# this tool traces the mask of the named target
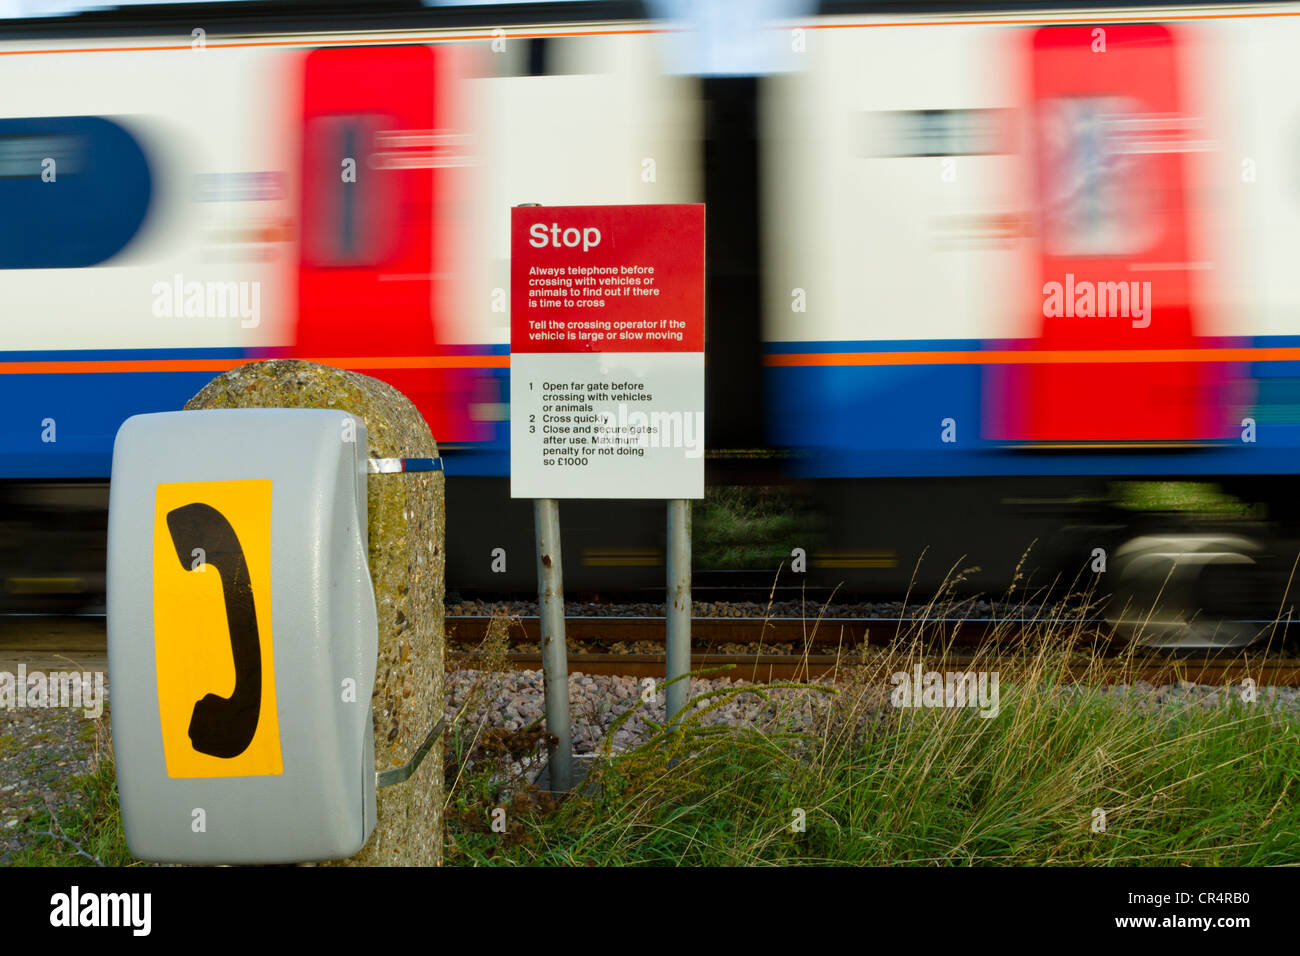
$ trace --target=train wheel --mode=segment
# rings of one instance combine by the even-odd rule
[[[1248,537],[1226,534],[1143,535],[1126,542],[1116,552],[1113,566],[1117,581],[1107,606],[1106,619],[1119,633],[1143,647],[1175,649],[1226,649],[1246,647],[1266,635],[1273,624],[1262,619],[1264,577],[1256,560],[1263,548]]]

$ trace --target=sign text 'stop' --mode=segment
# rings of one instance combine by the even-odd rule
[[[697,204],[605,206],[521,207],[512,208],[511,349],[513,353],[652,352],[702,352],[704,340],[704,205]]]

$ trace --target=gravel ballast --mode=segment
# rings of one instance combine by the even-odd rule
[[[659,723],[665,720],[663,691],[659,689],[648,703],[639,700],[646,679],[608,675],[586,675],[576,670],[569,675],[571,719],[575,753],[590,753],[600,749],[610,726],[628,709],[637,710],[617,731],[610,747],[616,753],[644,742],[652,731],[643,718]],[[734,688],[738,693],[701,719],[701,725],[812,731],[815,717],[824,712],[833,696],[824,691],[804,688],[763,689],[766,701],[756,694],[739,692],[755,684],[741,680],[694,678],[691,685],[691,697]],[[521,730],[545,715],[541,670],[530,670],[489,674],[472,670],[449,672],[447,714],[449,720],[462,707],[476,681],[482,679],[486,689],[478,709],[462,716],[468,724]],[[1098,688],[1103,696],[1128,701],[1143,709],[1165,706],[1221,706],[1240,689],[1187,683],[1160,685],[1139,683]],[[1257,687],[1257,705],[1266,708],[1279,708],[1300,715],[1300,688]],[[1063,703],[1078,695],[1082,688],[1067,686],[1060,689]],[[880,688],[881,709],[887,709],[888,688]],[[810,683],[830,688],[830,682],[818,680]],[[702,709],[713,701],[696,704]]]
[[[0,709],[0,865],[8,865],[17,852],[47,838],[31,835],[28,822],[49,806],[59,814],[82,803],[83,796],[73,782],[93,770],[97,754],[109,754],[109,723],[106,714],[99,718],[88,717],[78,708],[42,708]]]

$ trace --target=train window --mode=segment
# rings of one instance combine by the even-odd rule
[[[1148,247],[1156,238],[1157,221],[1150,203],[1153,191],[1147,154],[1154,151],[1142,138],[1143,114],[1137,101],[1122,96],[1079,96],[1044,99],[1038,117],[1039,166],[1042,186],[1045,241],[1049,254],[1060,257],[1129,255]]]
[[[861,153],[867,156],[893,158],[999,154],[1013,151],[1010,139],[1011,111],[1003,109],[950,109],[946,110],[912,110],[865,113],[867,140]]]
[[[14,135],[0,136],[0,178],[41,178],[43,172],[49,177],[51,170],[55,176],[75,175],[80,171],[84,146],[80,136],[55,134],[51,135]]]
[[[200,174],[195,177],[194,188],[194,198],[196,202],[236,202],[281,200],[285,193],[285,174],[278,171]]]
[[[98,265],[124,249],[141,228],[151,204],[153,183],[148,159],[129,129],[111,120],[92,116],[0,118],[0,269],[82,268]]]
[[[303,214],[303,258],[308,265],[318,267],[368,267],[384,262],[393,254],[399,226],[395,206],[400,196],[392,167],[372,161],[382,145],[386,130],[397,124],[375,114],[317,116],[307,123],[304,147]]]

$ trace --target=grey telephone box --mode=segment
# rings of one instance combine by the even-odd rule
[[[112,727],[122,817],[130,851],[145,861],[201,863],[283,863],[345,858],[361,850],[376,824],[376,793],[371,706],[378,647],[377,616],[367,560],[366,432],[364,422],[343,411],[304,409],[237,409],[138,415],[123,423],[114,446],[109,508],[107,625]]]

